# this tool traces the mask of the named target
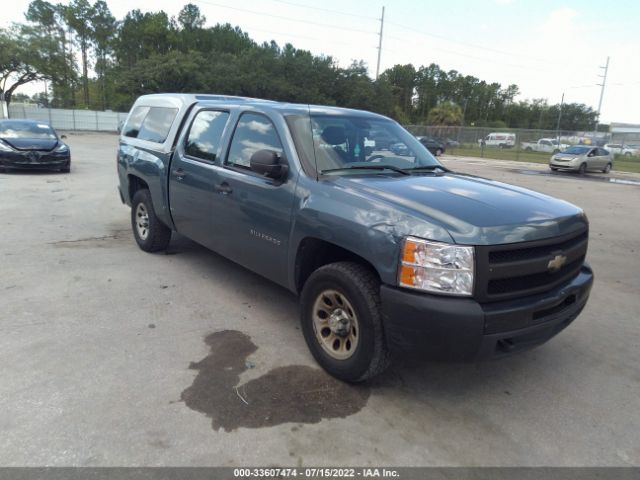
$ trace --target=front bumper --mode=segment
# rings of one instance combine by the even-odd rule
[[[68,166],[70,161],[70,152],[36,152],[26,151],[24,152],[2,152],[0,155],[0,168],[31,169],[59,169]]]
[[[384,328],[388,346],[394,355],[424,358],[434,360],[469,361],[500,357],[537,346],[549,340],[572,322],[585,307],[593,282],[593,271],[585,263],[579,274],[570,282],[549,292],[509,301],[481,304],[470,298],[448,297],[417,293],[385,285],[381,287],[381,294]]]
[[[566,161],[560,161],[551,159],[549,165],[556,168],[563,170],[572,170],[570,171],[578,170],[581,162],[576,160]]]

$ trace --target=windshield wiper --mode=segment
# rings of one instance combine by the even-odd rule
[[[431,165],[427,166],[418,166],[405,169],[404,171],[408,173],[425,171],[429,172],[433,172],[433,171],[438,169],[442,171],[442,172],[446,172],[449,170],[444,167],[440,165]]]
[[[321,170],[321,174],[346,170],[360,170],[358,169],[367,170],[376,170],[380,171],[384,170],[388,170],[399,173],[405,175],[411,175],[408,171],[395,166],[385,165],[352,165],[339,168]]]

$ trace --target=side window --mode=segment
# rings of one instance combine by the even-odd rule
[[[601,156],[607,156],[609,152],[606,150],[602,148],[598,148],[598,155]]]
[[[274,151],[282,156],[283,148],[273,123],[264,115],[252,113],[246,113],[241,116],[234,133],[227,159],[225,163],[236,167],[250,169],[250,157],[258,150],[266,149]]]
[[[134,109],[129,117],[127,122],[123,129],[123,136],[129,137],[136,138],[139,132],[143,121],[147,115],[150,108],[148,107],[139,106]]]
[[[157,107],[151,107],[143,122],[138,133],[137,138],[157,143],[163,143],[167,137],[172,124],[179,110],[175,108]]]
[[[217,156],[223,131],[229,117],[229,113],[220,111],[210,111],[206,110],[198,113],[192,123],[185,146],[185,153],[190,156],[209,161],[215,161]]]

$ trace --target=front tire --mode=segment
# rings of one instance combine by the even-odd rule
[[[382,372],[389,364],[389,356],[385,342],[382,321],[379,289],[380,283],[375,274],[363,265],[352,262],[338,262],[323,266],[314,272],[305,283],[300,300],[301,310],[301,324],[306,343],[315,359],[323,369],[338,379],[349,382],[361,382]]]
[[[587,168],[586,163],[582,163],[579,168],[578,171],[579,174],[584,175],[586,172]]]
[[[171,239],[171,230],[158,219],[154,211],[150,191],[142,188],[135,193],[132,200],[131,217],[131,221],[134,237],[139,247],[143,250],[149,252],[156,252],[166,249]]]
[[[71,163],[70,159],[66,165],[67,166],[62,167],[60,170],[61,173],[70,173],[71,169]]]
[[[612,166],[611,163],[608,163],[604,168],[602,171],[604,172],[602,173],[608,174],[610,171]]]

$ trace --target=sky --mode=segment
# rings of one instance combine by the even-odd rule
[[[563,94],[565,102],[584,103],[597,110],[601,91],[603,68],[609,55],[610,61],[601,112],[601,122],[640,123],[640,2],[633,0],[598,1],[592,0],[446,0],[324,0],[320,2],[309,0],[191,0],[206,17],[208,26],[227,22],[242,29],[258,42],[275,40],[279,44],[291,43],[296,47],[332,57],[342,66],[348,66],[354,60],[363,60],[368,66],[371,77],[375,77],[382,6],[385,12],[380,71],[397,64],[427,65],[434,62],[446,70],[453,70],[503,85],[518,84],[521,93],[518,99],[545,98],[550,104],[559,103]],[[187,0],[106,0],[115,18],[122,19],[131,8],[146,11],[162,10],[175,17]],[[3,4],[0,26],[23,21],[29,0],[13,0]],[[43,90],[42,85],[30,85],[21,90],[28,94]]]

